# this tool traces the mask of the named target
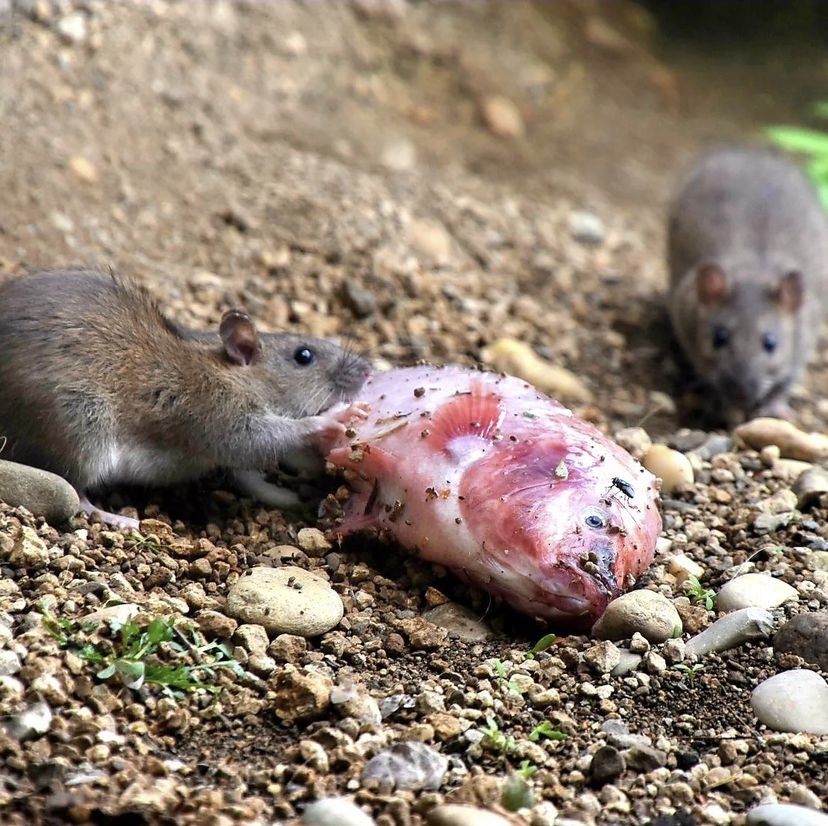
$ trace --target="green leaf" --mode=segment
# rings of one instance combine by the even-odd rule
[[[567,739],[568,735],[554,728],[552,724],[548,721],[547,720],[535,727],[529,735],[529,739],[533,742],[538,742],[542,737],[553,740],[560,741]]]
[[[555,643],[557,637],[553,632],[542,637],[532,648],[529,653],[533,655],[545,651]]]
[[[134,661],[119,659],[113,664],[116,670],[125,686],[132,689],[137,689],[141,687],[145,680],[145,664],[140,661]]]
[[[163,619],[157,618],[152,621],[148,627],[146,632],[148,642],[155,646],[172,638],[173,634],[173,629],[171,625]]]
[[[116,668],[114,664],[110,664],[105,668],[98,672],[96,676],[100,679],[105,681],[112,677],[116,673]]]
[[[766,128],[766,134],[770,140],[779,146],[790,151],[799,152],[815,155],[823,155],[828,154],[828,133],[800,127],[776,126]]]

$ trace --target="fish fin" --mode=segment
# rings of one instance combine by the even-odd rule
[[[466,452],[459,445],[465,445],[470,439],[473,445],[478,446],[481,441],[490,441],[497,433],[502,423],[503,415],[500,406],[500,397],[479,382],[473,382],[470,391],[457,395],[445,404],[434,413],[428,426],[429,434],[427,441],[430,448],[435,451],[444,451],[453,454]]]

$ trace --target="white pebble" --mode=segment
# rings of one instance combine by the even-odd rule
[[[684,554],[677,554],[669,559],[668,564],[668,570],[676,579],[677,584],[680,585],[691,576],[701,579],[705,572],[703,568],[692,559]]]
[[[795,669],[780,673],[766,680],[755,688],[751,696],[751,704],[754,712],[761,722],[774,731],[809,733],[819,735],[828,734],[828,685],[822,677],[815,672],[804,669]]]
[[[510,822],[498,814],[475,807],[456,804],[444,804],[432,808],[427,815],[427,823],[431,826],[509,826]]]
[[[781,580],[766,574],[758,573],[748,573],[730,580],[719,591],[716,598],[716,605],[719,610],[730,612],[744,608],[751,607],[769,609],[774,608],[790,600],[798,599],[798,593],[794,587]]]
[[[721,652],[735,647],[746,641],[768,637],[773,629],[773,617],[768,610],[750,607],[725,615],[703,631],[687,641],[685,649],[686,655],[700,657],[712,652]]]
[[[303,814],[302,823],[306,826],[374,826],[375,822],[373,818],[360,809],[356,804],[347,798],[324,798],[307,806]]]
[[[260,567],[252,568],[231,587],[228,593],[225,611],[228,615],[244,622],[262,625],[269,632],[275,634],[285,633],[308,637],[321,635],[338,624],[344,613],[344,608],[341,598],[324,578],[296,566],[285,566],[280,568]]]
[[[642,463],[646,469],[662,480],[662,492],[671,493],[682,487],[694,483],[694,474],[690,460],[681,452],[674,450],[663,444],[654,444],[644,456]]]
[[[757,806],[748,812],[746,819],[747,826],[828,826],[828,815],[804,806],[789,804],[770,803]]]
[[[682,630],[682,623],[678,613],[672,602],[659,593],[648,590],[639,590],[627,593],[610,602],[603,616],[597,621],[592,630],[593,635],[601,639],[618,640],[629,638],[637,631],[649,641],[658,643],[679,635]]]

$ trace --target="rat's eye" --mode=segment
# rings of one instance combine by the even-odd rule
[[[310,348],[303,346],[298,348],[293,355],[294,361],[301,366],[307,366],[314,363],[316,359],[314,352]]]
[[[595,507],[590,507],[585,510],[583,517],[584,524],[591,529],[598,530],[605,528],[608,523],[608,518],[606,513],[600,509]]]
[[[773,353],[776,349],[778,345],[776,334],[769,332],[763,334],[762,339],[762,344],[763,348],[766,353]]]
[[[730,336],[729,330],[723,326],[718,325],[713,328],[712,335],[712,342],[714,349],[720,349],[728,344]]]

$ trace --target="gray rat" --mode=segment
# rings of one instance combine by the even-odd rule
[[[668,307],[677,337],[699,377],[719,393],[729,420],[760,415],[790,415],[787,400],[792,385],[804,369],[818,339],[828,282],[828,224],[815,190],[795,164],[766,150],[747,148],[720,148],[698,158],[681,181],[669,214],[668,253],[670,280]]]
[[[217,333],[185,331],[166,318],[146,292],[125,279],[91,270],[45,271],[0,283],[0,434],[7,443],[2,457],[55,472],[68,480],[81,493],[117,483],[165,484],[194,479],[218,467],[234,470],[242,486],[267,503],[282,506],[298,503],[295,494],[267,483],[254,472],[274,468],[280,458],[312,448],[322,453],[344,430],[344,422],[361,407],[350,403],[368,376],[367,362],[329,341],[292,334],[259,334],[249,316],[239,309],[225,312]],[[104,513],[108,521],[135,526],[136,520]]]

